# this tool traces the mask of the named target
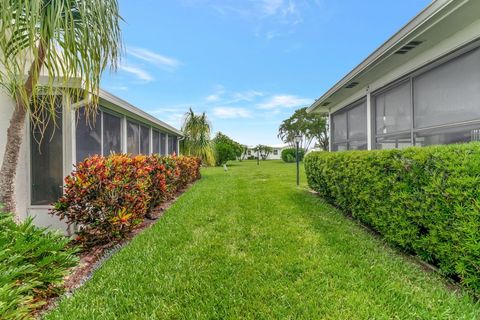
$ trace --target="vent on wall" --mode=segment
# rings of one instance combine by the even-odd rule
[[[356,87],[359,83],[357,82],[352,82],[345,87],[346,88],[350,88],[348,89]]]
[[[412,50],[424,42],[422,41],[411,41],[404,46],[399,49],[399,50],[394,53],[397,54],[402,54],[402,55],[407,53]]]

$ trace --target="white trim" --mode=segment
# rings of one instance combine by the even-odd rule
[[[330,153],[332,150],[332,143],[333,131],[332,118],[332,114],[330,111],[328,114],[329,132],[329,139],[328,141],[329,143],[328,148]]]
[[[136,107],[124,100],[104,90],[99,90],[99,97],[123,109],[139,116],[172,133],[183,137],[183,133],[175,128],[160,120],[155,117]]]
[[[124,139],[122,139],[122,152],[126,154],[127,152],[128,154],[128,147],[127,127],[127,117],[124,115],[123,114],[122,121],[122,135]]]
[[[366,101],[367,105],[367,150],[372,150],[372,113],[371,92],[369,91],[367,91]]]

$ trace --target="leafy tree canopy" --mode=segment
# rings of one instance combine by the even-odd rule
[[[216,165],[218,166],[222,165],[226,163],[230,160],[240,159],[244,151],[244,146],[237,142],[232,139],[226,135],[220,132],[218,132],[213,140],[213,142],[216,154]]]
[[[307,113],[307,108],[305,107],[295,111],[293,115],[287,119],[283,121],[279,128],[278,137],[285,143],[293,147],[296,147],[295,142],[295,137],[298,133],[303,137],[300,146],[306,152],[314,140],[316,140],[319,147],[324,150],[328,150],[328,126],[326,116],[314,113]]]
[[[262,159],[262,160],[266,160],[268,158],[269,154],[273,152],[273,148],[269,146],[258,144],[254,149],[254,151],[259,153],[259,154]]]

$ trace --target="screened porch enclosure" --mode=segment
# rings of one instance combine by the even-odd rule
[[[177,136],[163,132],[158,129],[140,121],[131,119],[123,115],[115,113],[104,108],[100,108],[100,110],[93,119],[87,119],[83,110],[78,110],[75,133],[76,139],[76,162],[81,161],[89,156],[96,155],[101,155],[105,156],[115,153],[120,153],[125,152],[133,155],[144,154],[158,154],[165,155],[174,153],[178,154],[178,140]],[[126,130],[122,129],[126,126]]]
[[[97,113],[87,117],[83,108],[72,110],[63,107],[64,103],[62,96],[58,96],[56,101],[57,107],[56,121],[50,121],[43,131],[43,135],[40,129],[31,125],[29,132],[29,180],[30,184],[29,195],[29,208],[46,208],[56,201],[62,194],[63,178],[71,172],[74,168],[73,164],[77,163],[90,156],[99,155],[107,156],[114,153],[129,153],[133,155],[144,154],[159,154],[164,155],[178,153],[178,136],[163,130],[162,128],[147,121],[141,121],[139,117],[135,119],[102,106],[99,107]]]
[[[331,127],[331,151],[367,149],[369,131],[372,149],[381,149],[402,148],[415,145],[422,146],[441,144],[461,143],[480,140],[480,47],[468,51],[452,54],[442,61],[428,65],[380,89],[370,93],[365,97],[335,112],[330,115]],[[370,108],[371,121],[367,121],[368,113],[367,108]]]

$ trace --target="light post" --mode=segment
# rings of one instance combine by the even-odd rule
[[[259,165],[260,151],[261,150],[257,149],[257,165]]]
[[[298,132],[296,136],[295,134],[296,152],[296,168],[297,172],[296,179],[297,186],[299,186],[299,146],[302,140],[302,135],[299,133]]]

